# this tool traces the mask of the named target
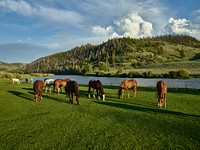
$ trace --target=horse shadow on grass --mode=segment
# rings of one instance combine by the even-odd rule
[[[33,98],[33,93],[32,91],[32,95],[25,93],[17,91],[7,91],[10,93],[18,97],[31,101],[33,101],[34,97]]]
[[[93,101],[93,102],[98,104],[112,107],[116,107],[125,109],[129,109],[131,110],[143,112],[148,113],[155,113],[153,114],[157,113],[169,115],[178,117],[183,118],[185,118],[200,119],[200,115],[187,114],[185,113],[173,111],[166,110],[165,108],[158,108],[144,107],[137,105],[137,106],[133,104],[134,105],[124,104],[126,103],[113,102],[109,101],[103,102],[97,101]]]

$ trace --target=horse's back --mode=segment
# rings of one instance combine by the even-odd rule
[[[100,80],[93,80],[93,79],[89,81],[89,87],[92,87],[94,89],[98,89],[102,88],[102,84]]]
[[[34,83],[33,88],[35,92],[42,92],[44,86],[44,82],[41,80],[36,80]]]
[[[166,83],[162,80],[161,80],[157,82],[157,89],[158,95],[162,95],[164,92],[164,94],[167,93],[167,87]]]
[[[129,80],[127,79],[125,79],[121,82],[120,87],[123,88],[132,88],[136,86],[137,86],[137,81],[133,79]]]

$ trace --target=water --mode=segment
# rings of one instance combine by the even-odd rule
[[[200,80],[199,78],[185,79],[165,79],[157,78],[153,79],[143,78],[133,78],[137,80],[138,86],[149,87],[155,87],[158,80],[164,80],[167,84],[168,87],[181,88],[192,88],[199,89],[200,87]],[[58,75],[49,77],[50,78],[56,79],[59,78],[69,78],[74,80],[77,81],[78,84],[88,84],[89,80],[93,79],[97,80],[97,79],[101,81],[103,85],[119,85],[123,79],[130,79],[128,78],[110,77],[98,77],[88,76],[70,75]],[[44,80],[44,78],[34,78],[33,81],[40,79]]]

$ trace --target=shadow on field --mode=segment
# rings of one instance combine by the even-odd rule
[[[200,97],[200,89],[193,89],[179,88],[168,88],[168,92],[170,93],[181,94],[186,94],[199,95]]]
[[[199,115],[187,114],[179,112],[172,111],[166,110],[163,108],[154,108],[144,107],[132,105],[118,103],[110,102],[102,102],[94,101],[94,103],[95,103],[107,106],[122,108],[127,109],[138,111],[149,113],[159,113],[168,115],[172,115],[174,116],[188,118],[192,117],[193,118],[198,118],[199,120],[200,116]]]
[[[31,95],[17,91],[7,91],[10,93],[17,96],[30,101],[33,101],[34,97],[33,96],[33,92],[31,93],[32,95]]]

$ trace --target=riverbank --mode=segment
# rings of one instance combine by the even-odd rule
[[[186,88],[196,89],[200,89],[200,80],[199,78],[185,79],[177,79],[153,78],[133,78],[137,80],[138,86],[145,87],[155,87],[157,82],[160,80],[164,80],[167,84],[168,87],[175,88],[183,88],[188,89]],[[56,75],[54,76],[49,76],[49,78],[57,79],[58,78],[69,78],[78,82],[78,84],[87,85],[88,85],[89,80],[93,79],[96,80],[100,80],[103,84],[104,85],[120,85],[121,81],[124,79],[128,79],[130,78],[114,77],[103,77],[89,76],[71,75]],[[37,78],[33,78],[34,81],[39,79],[44,80],[44,77],[41,77]]]

